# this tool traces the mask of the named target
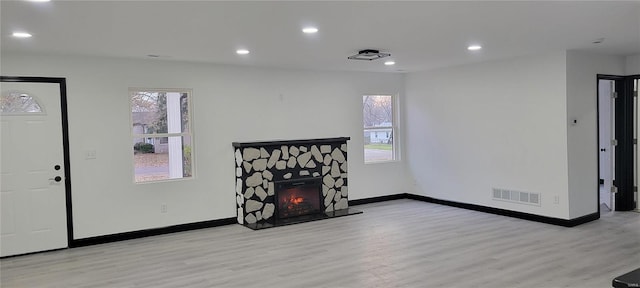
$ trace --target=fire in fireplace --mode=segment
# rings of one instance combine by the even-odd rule
[[[304,179],[297,179],[293,180],[276,182],[276,191],[275,189],[277,218],[282,219],[306,215],[320,213],[324,210],[321,191],[321,178],[306,178]]]

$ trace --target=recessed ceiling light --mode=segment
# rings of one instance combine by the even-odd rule
[[[49,2],[52,0],[27,0],[30,2]]]
[[[391,65],[395,65],[395,62],[393,61],[388,61],[384,62],[384,65],[391,66]]]
[[[250,51],[246,49],[239,49],[235,52],[239,55],[246,55],[250,53]]]
[[[318,32],[318,29],[315,27],[306,27],[302,29],[303,33],[309,34],[313,34]]]
[[[482,48],[482,46],[478,45],[471,45],[467,47],[468,50],[473,51],[481,50]]]
[[[13,35],[11,36],[18,38],[29,38],[33,36],[29,33],[23,32],[15,32],[11,34]]]

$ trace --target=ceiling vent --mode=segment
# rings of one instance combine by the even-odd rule
[[[386,53],[382,53],[378,50],[369,49],[365,49],[358,52],[358,54],[351,56],[348,57],[348,59],[357,60],[365,60],[370,61],[390,56],[392,54]]]

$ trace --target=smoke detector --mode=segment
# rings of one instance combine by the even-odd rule
[[[361,50],[355,55],[349,56],[348,59],[355,60],[365,60],[370,61],[390,56],[392,54],[386,53],[382,53],[378,50],[370,49],[364,49],[366,50]]]

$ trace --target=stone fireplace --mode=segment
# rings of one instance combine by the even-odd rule
[[[350,137],[262,142],[232,142],[235,151],[236,195],[237,219],[238,223],[253,229],[258,229],[328,218],[361,213],[348,207],[348,186],[347,141]]]

